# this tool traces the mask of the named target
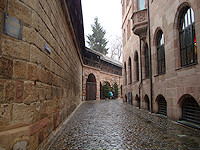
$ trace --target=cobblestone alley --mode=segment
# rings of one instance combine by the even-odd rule
[[[123,103],[121,100],[102,100],[100,101],[92,101],[84,102],[73,115],[69,121],[65,125],[61,130],[53,141],[51,141],[45,149],[200,149],[200,131],[184,127],[173,122],[168,119],[158,116],[154,114],[150,114],[131,105]]]

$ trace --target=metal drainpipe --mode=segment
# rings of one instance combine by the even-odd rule
[[[149,43],[149,52],[150,56],[149,54],[150,62],[150,87],[151,93],[149,94],[151,94],[150,98],[151,96],[151,113],[153,113],[153,92],[152,77],[152,64],[151,49],[151,42],[150,27],[150,17],[149,4],[149,0],[147,0],[147,3],[148,7],[147,5],[148,9],[147,7],[148,19],[148,29]]]
[[[140,47],[140,61],[141,75],[141,80],[139,86],[139,98],[140,102],[139,107],[140,109],[141,100],[141,96],[140,98],[141,94],[141,88],[143,80],[142,79],[142,58],[141,53],[142,55],[141,48],[141,37],[140,39],[140,43],[139,41]]]

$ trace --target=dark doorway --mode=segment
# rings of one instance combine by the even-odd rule
[[[148,95],[145,95],[144,99],[145,103],[145,109],[150,111],[150,104]]]
[[[94,75],[92,74],[91,73],[88,77],[86,84],[86,100],[96,100],[96,79]]]
[[[103,88],[101,82],[100,83],[100,99],[104,99],[103,92]]]
[[[132,92],[129,92],[128,95],[128,103],[132,105],[133,105]]]
[[[167,116],[167,103],[165,99],[162,95],[160,95],[157,97],[158,107],[158,114],[161,114]]]

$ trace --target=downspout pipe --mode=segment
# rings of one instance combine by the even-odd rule
[[[151,49],[151,40],[150,25],[150,15],[149,4],[149,0],[147,0],[147,6],[148,20],[148,30],[149,44],[149,55],[150,61],[149,59],[150,63],[150,92],[151,106],[151,113],[153,113],[153,92],[152,77],[152,64]]]
[[[140,109],[141,99],[141,89],[143,80],[142,79],[142,54],[141,49],[142,51],[141,46],[141,37],[139,42],[140,48],[140,63],[141,73],[140,71],[141,75],[141,80],[139,86],[139,98],[140,104],[139,102],[139,107]]]

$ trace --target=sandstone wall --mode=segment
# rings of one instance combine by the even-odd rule
[[[20,148],[35,149],[47,139],[51,132],[57,128],[71,113],[82,100],[82,67],[80,59],[78,55],[78,50],[73,40],[73,36],[70,31],[71,29],[67,23],[61,8],[60,1],[56,0],[1,0],[0,3],[0,149],[15,149]],[[22,39],[17,39],[3,33],[4,12],[5,12],[23,22],[23,26]],[[50,55],[45,49],[45,44],[50,48],[51,52]]]
[[[93,74],[95,76],[96,80],[96,84],[97,88],[96,93],[96,100],[100,100],[100,81],[103,87],[104,84],[105,86],[105,81],[107,81],[112,85],[114,85],[115,81],[118,85],[119,91],[119,99],[121,96],[121,90],[122,80],[122,76],[116,75],[117,74],[113,74],[106,72],[105,72],[100,69],[84,65],[83,70],[84,74],[83,75],[83,100],[86,100],[86,85],[87,79],[90,74]]]
[[[188,95],[192,96],[197,102],[200,105],[200,65],[199,66],[200,58],[199,52],[200,46],[200,4],[198,0],[174,0],[162,1],[150,0],[150,22],[152,61],[152,66],[153,96],[153,112],[158,113],[158,103],[156,100],[159,95],[163,95],[167,103],[167,116],[171,119],[178,121],[182,115],[181,100]],[[144,75],[145,71],[144,60],[144,45],[146,42],[149,46],[148,32],[146,39],[143,40],[141,44],[142,50],[142,55],[140,60],[139,47],[139,37],[135,36],[132,31],[130,39],[124,38],[126,44],[123,45],[123,97],[124,101],[126,101],[125,97],[128,96],[128,92],[132,92],[133,98],[133,105],[137,106],[136,96],[139,95],[139,84],[141,81],[141,68],[139,63],[139,81],[135,82],[134,56],[135,50],[138,50],[139,58],[139,62],[142,60],[142,80],[140,97],[141,105],[140,105],[142,109],[146,109],[145,95],[147,95],[150,100],[151,95],[150,88],[150,79],[146,79]],[[193,9],[195,17],[195,26],[197,45],[197,63],[195,63],[190,66],[185,67],[181,67],[180,59],[179,34],[178,26],[180,22],[178,21],[180,17],[181,13],[185,6],[189,6]],[[164,33],[165,51],[165,55],[166,73],[159,75],[157,69],[157,57],[156,38],[157,32],[160,28]],[[126,8],[124,15],[122,18],[122,30],[127,29],[128,20],[132,18],[130,17],[134,14],[132,13],[137,11],[137,1],[133,0],[131,4],[132,9]],[[132,80],[133,82],[129,84],[129,79],[128,62],[130,56],[132,63]],[[127,77],[127,85],[125,82],[125,72],[124,63],[126,63]],[[131,28],[134,27],[132,23]]]

